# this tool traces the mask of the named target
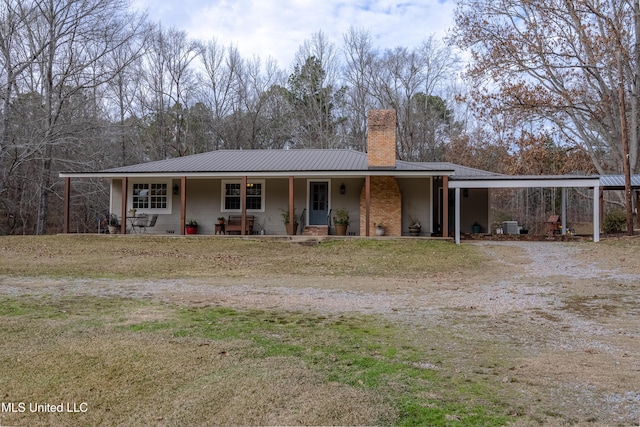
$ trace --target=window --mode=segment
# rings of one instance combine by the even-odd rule
[[[168,193],[169,183],[133,183],[131,188],[132,194],[132,199],[131,208],[146,211],[165,211],[170,210],[170,199]]]
[[[241,182],[235,181],[223,181],[222,186],[223,202],[223,211],[239,211],[242,209],[241,196]],[[264,211],[264,180],[248,182],[246,188],[246,198],[245,203],[247,211]]]

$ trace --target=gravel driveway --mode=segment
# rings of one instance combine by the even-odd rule
[[[488,264],[471,279],[461,279],[455,271],[444,275],[405,279],[357,277],[308,277],[288,276],[253,279],[215,277],[205,280],[118,281],[114,280],[53,280],[37,278],[0,278],[0,294],[64,293],[74,295],[97,295],[142,298],[193,306],[227,306],[241,308],[279,309],[340,314],[347,313],[379,314],[414,328],[423,328],[435,325],[482,340],[486,343],[497,342],[509,349],[509,365],[498,369],[501,382],[523,396],[523,406],[538,414],[561,411],[569,425],[639,425],[640,418],[640,260],[637,254],[626,254],[609,246],[589,243],[534,242],[488,242],[469,242],[489,257]],[[539,419],[545,425],[558,418],[551,417]]]

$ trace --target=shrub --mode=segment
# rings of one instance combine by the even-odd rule
[[[626,223],[627,219],[624,211],[619,209],[611,210],[605,215],[603,222],[603,231],[606,233],[619,233],[626,229]]]

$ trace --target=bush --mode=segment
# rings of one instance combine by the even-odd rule
[[[603,222],[603,231],[606,233],[619,233],[626,229],[626,224],[627,220],[626,215],[624,211],[619,209],[608,211],[605,216]]]

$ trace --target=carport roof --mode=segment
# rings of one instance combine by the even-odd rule
[[[455,176],[451,177],[449,185],[452,188],[524,188],[547,187],[592,187],[599,186],[600,181],[599,176],[561,175],[503,175],[495,174],[493,175]]]
[[[600,177],[600,185],[605,188],[610,190],[617,189],[625,189],[625,179],[624,175],[604,175]],[[640,188],[640,175],[631,175],[631,184],[632,188]]]

